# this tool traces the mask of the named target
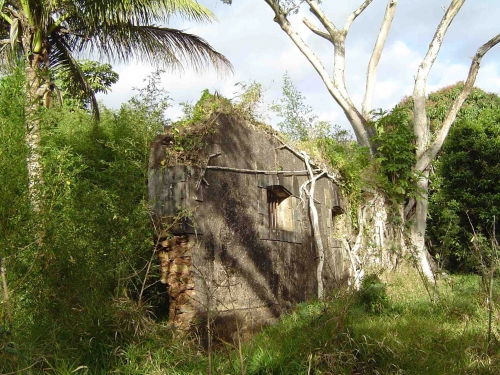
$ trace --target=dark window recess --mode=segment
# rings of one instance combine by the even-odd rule
[[[274,193],[270,190],[267,190],[268,213],[268,216],[269,228],[273,229],[277,229],[278,215],[278,207],[279,203],[284,199],[281,199]]]
[[[292,196],[288,191],[281,186],[271,186],[267,188],[267,195],[268,217],[269,228],[275,230],[280,230],[293,231],[293,208],[291,199],[287,199]]]

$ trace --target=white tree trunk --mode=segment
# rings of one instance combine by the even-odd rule
[[[428,258],[428,253],[425,244],[426,223],[428,210],[429,171],[426,171],[417,184],[419,189],[422,191],[422,197],[416,201],[416,205],[415,212],[411,229],[411,243],[412,249],[410,249],[418,259],[423,275],[429,280],[434,281],[434,276]]]
[[[25,113],[26,132],[25,133],[25,142],[28,148],[27,166],[28,174],[28,190],[32,207],[35,213],[39,215],[41,208],[41,188],[43,184],[41,157],[41,136],[40,119],[38,118],[39,102],[41,97],[39,94],[41,84],[36,67],[37,63],[33,55],[27,63],[25,71],[27,84],[26,90],[27,94]]]
[[[389,0],[386,9],[384,17],[370,60],[367,71],[367,77],[366,88],[362,106],[362,115],[366,120],[370,120],[372,117],[371,113],[373,98],[376,82],[378,66],[382,53],[394,16],[397,4],[397,0]]]
[[[44,81],[48,75],[47,71],[49,66],[48,53],[45,47],[38,53],[31,51],[31,46],[33,38],[33,30],[29,27],[25,27],[22,39],[22,47],[27,60],[25,69],[26,81],[25,123],[26,125],[25,140],[28,150],[27,162],[28,182],[28,188],[31,204],[34,214],[38,216],[37,226],[34,230],[38,246],[42,246],[44,242],[45,232],[40,216],[42,209],[42,194],[44,184],[41,148],[41,127],[39,115],[39,111],[42,99],[48,90],[48,84]]]
[[[414,134],[416,138],[416,155],[419,160],[428,148],[431,136],[426,109],[426,96],[427,79],[430,71],[438,55],[447,31],[453,20],[460,10],[466,0],[452,0],[441,21],[436,30],[425,57],[419,67],[415,80],[413,95],[414,106],[413,110],[414,130]],[[425,235],[428,206],[428,184],[429,170],[422,170],[424,176],[418,181],[417,186],[422,195],[420,199],[416,200],[416,207],[411,230],[412,246],[419,259],[422,272],[429,280],[435,280],[427,256],[427,250],[425,246]]]
[[[288,20],[279,3],[278,0],[265,0],[275,13],[275,20],[308,60],[318,73],[335,101],[340,105],[349,121],[352,124],[358,143],[363,146],[370,147],[369,135],[366,126],[366,122],[362,115],[356,108],[348,96],[346,96],[347,90],[344,84],[334,81],[330,76],[319,59],[294,29]],[[308,3],[316,16],[322,21],[323,25],[327,25],[330,35],[321,31],[321,36],[333,42],[334,38],[330,34],[338,35],[338,31],[333,24],[326,19],[320,11],[319,7],[315,1],[308,1]],[[342,70],[342,64],[345,64],[345,56],[344,63],[340,63],[341,58],[337,56],[337,64],[339,64],[336,69],[338,74],[338,69]],[[312,31],[319,31],[314,27]],[[306,25],[311,24],[306,21]],[[317,10],[315,14],[313,9]]]
[[[323,273],[325,254],[321,234],[318,215],[314,199],[315,188],[316,180],[325,174],[324,172],[314,176],[309,160],[309,156],[304,152],[303,153],[304,161],[309,172],[310,180],[306,182],[311,184],[308,192],[304,183],[304,190],[308,196],[309,210],[312,225],[312,232],[316,248],[318,261],[316,273],[317,283],[317,296],[319,300],[324,300],[324,292]]]

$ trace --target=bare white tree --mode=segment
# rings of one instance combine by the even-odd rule
[[[318,73],[332,97],[339,104],[353,128],[357,140],[360,145],[369,147],[373,156],[377,145],[372,141],[375,131],[370,124],[373,98],[378,66],[397,6],[397,0],[388,0],[385,13],[366,73],[366,88],[361,110],[354,105],[347,90],[345,79],[346,48],[345,41],[351,26],[360,14],[367,9],[373,0],[364,0],[359,7],[348,16],[342,28],[337,27],[325,14],[319,0],[264,0],[274,12],[274,20],[289,37]],[[428,205],[429,171],[430,164],[439,152],[460,108],[472,89],[477,75],[482,57],[494,46],[500,42],[500,34],[496,36],[479,48],[472,61],[469,73],[462,91],[450,108],[440,130],[433,137],[428,124],[426,109],[427,85],[427,78],[438,55],[448,28],[464,4],[465,0],[451,0],[451,4],[447,7],[441,21],[437,27],[427,52],[416,73],[413,95],[414,105],[414,133],[417,144],[416,151],[417,161],[413,170],[420,172],[422,177],[417,183],[423,197],[418,200],[411,199],[403,211],[406,220],[412,218],[412,249],[421,261],[422,272],[429,278],[434,278],[429,264],[424,240]],[[316,24],[306,17],[303,21],[310,31],[331,43],[333,47],[333,73],[329,73],[322,62],[299,34],[289,20],[289,15],[298,11],[299,7],[306,3],[310,11],[316,20]]]

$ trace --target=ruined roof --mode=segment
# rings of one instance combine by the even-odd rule
[[[285,141],[281,134],[270,126],[255,120],[252,116],[231,104],[229,100],[217,95],[211,95],[206,91],[194,108],[192,117],[188,120],[178,122],[169,127],[165,127],[165,132],[157,136],[151,144],[152,151],[150,155],[149,169],[164,167],[183,166],[195,166],[205,169],[209,163],[210,156],[207,152],[207,145],[211,144],[222,123],[230,122],[232,126],[248,126],[259,132],[263,133],[269,137],[273,137],[281,143],[281,147],[287,149],[302,160],[310,157],[302,151],[296,149]],[[318,162],[309,161],[315,172],[324,171],[326,176],[336,182],[342,179],[324,165],[320,167]],[[257,170],[248,170],[248,172],[260,172]]]

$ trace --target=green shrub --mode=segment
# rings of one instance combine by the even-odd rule
[[[380,313],[384,311],[389,305],[389,298],[387,293],[386,284],[381,281],[379,277],[375,274],[370,274],[365,276],[362,282],[361,288],[358,292],[359,296],[359,301],[364,308],[367,312],[376,313]]]

